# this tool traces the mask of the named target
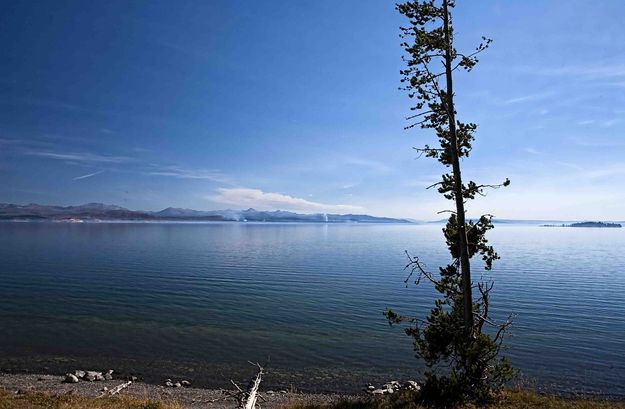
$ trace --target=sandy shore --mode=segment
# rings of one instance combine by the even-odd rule
[[[221,390],[194,388],[173,388],[146,383],[138,381],[132,384],[121,393],[142,398],[176,402],[185,408],[200,408],[231,409],[236,401]],[[30,391],[54,394],[64,394],[71,393],[94,397],[100,395],[104,387],[111,389],[125,381],[123,380],[98,381],[94,382],[64,383],[64,376],[27,374],[0,374],[0,388],[9,392]],[[262,407],[267,409],[280,408],[287,404],[296,402],[321,404],[333,402],[347,398],[354,398],[354,395],[324,394],[271,391],[261,389]]]

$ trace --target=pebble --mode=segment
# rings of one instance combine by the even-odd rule
[[[77,383],[80,379],[91,382],[96,381],[112,380],[113,376],[112,375],[114,371],[112,370],[107,371],[105,375],[101,374],[103,372],[93,371],[75,370],[73,374],[67,373],[64,382],[73,383]]]
[[[164,386],[169,387],[173,387],[177,388],[184,387],[190,387],[191,383],[191,382],[187,380],[175,381],[171,381],[173,380],[169,378],[165,380],[164,385]]]
[[[366,390],[369,394],[376,395],[380,395],[391,394],[402,389],[416,391],[420,391],[420,385],[415,381],[408,381],[403,384],[403,386],[397,381],[392,381],[382,385],[379,389],[369,383]]]
[[[86,371],[86,372],[83,378],[86,381],[92,382],[95,381],[101,381],[105,379],[101,372],[91,371]]]
[[[64,381],[66,383],[77,383],[79,382],[79,378],[76,375],[69,373],[67,374],[66,375]]]
[[[421,389],[420,385],[415,381],[410,380],[404,383],[404,388],[407,389],[418,391]]]

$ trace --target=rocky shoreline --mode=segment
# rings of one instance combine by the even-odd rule
[[[125,379],[106,379],[103,372],[95,371],[83,371],[84,375],[79,379],[75,372],[65,376],[42,374],[0,374],[0,388],[10,393],[21,394],[27,392],[41,392],[58,396],[66,394],[73,394],[91,397],[97,397],[103,395],[122,384],[129,382]],[[120,394],[146,399],[177,403],[184,408],[199,408],[230,409],[236,406],[236,401],[230,396],[232,391],[221,389],[208,389],[196,388],[189,384],[183,387],[182,380],[174,382],[168,379],[172,386],[150,384],[136,380],[122,390]],[[306,404],[327,404],[346,399],[355,399],[358,395],[342,394],[300,393],[294,390],[283,390],[279,391],[265,390],[261,389],[262,407],[266,409],[280,408],[286,405],[297,403]]]
[[[127,380],[132,379],[154,385],[163,385],[170,378],[174,383],[183,380],[189,380],[194,387],[214,390],[233,388],[230,379],[240,384],[246,384],[254,373],[254,368],[246,361],[221,365],[202,362],[134,359],[99,357],[64,357],[30,356],[13,358],[5,357],[0,359],[0,373],[11,374],[34,374],[63,375],[67,373],[74,373],[77,369],[96,370],[104,375],[109,369],[115,369],[113,374],[116,379]],[[290,368],[271,362],[268,366],[268,375],[263,380],[263,389],[276,391],[297,389],[299,392],[331,394],[360,394],[368,382],[379,386],[393,379],[403,381],[415,378],[419,370],[401,370],[385,368],[343,368],[338,365],[331,368],[318,367]]]
[[[115,371],[76,370],[65,375],[12,373],[0,372],[0,391],[13,396],[17,399],[43,393],[52,399],[62,400],[71,397],[83,397],[88,399],[114,395],[127,398],[172,404],[177,408],[192,409],[202,408],[231,409],[237,405],[235,388],[223,389],[197,387],[185,379],[166,379],[161,384],[149,383],[135,376],[129,375],[115,377]],[[377,386],[369,384],[359,393],[337,393],[301,392],[292,386],[287,389],[273,389],[266,385],[259,390],[260,401],[263,409],[274,409],[312,405],[327,405],[343,401],[362,402],[373,402],[368,397],[388,396],[392,399],[394,395],[407,390],[415,391],[420,389],[420,384],[414,381],[399,382],[393,381]],[[514,388],[507,393],[513,395],[528,396],[535,400],[542,396],[547,400],[558,401],[562,404],[573,402],[587,402],[590,408],[604,408],[625,404],[625,400],[622,396],[600,395],[580,393],[557,395],[535,388],[520,389]]]
[[[72,394],[90,397],[107,396],[121,394],[139,398],[177,403],[184,408],[209,407],[218,409],[234,407],[236,401],[232,390],[222,389],[209,389],[194,387],[189,379],[167,379],[161,384],[147,383],[133,375],[118,376],[113,369],[104,371],[77,369],[64,375],[0,373],[0,389],[10,393],[21,394],[28,392],[39,392],[57,396]],[[367,395],[375,396],[392,394],[404,390],[419,391],[420,385],[415,381],[407,381],[403,383],[392,381],[379,386],[369,384],[364,388],[362,394],[336,393],[301,393],[292,386],[288,389],[273,390],[267,387],[259,389],[264,408],[278,408],[295,403],[306,404],[327,404],[346,399],[353,399]]]

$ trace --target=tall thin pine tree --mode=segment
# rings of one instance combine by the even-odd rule
[[[428,271],[419,258],[408,254],[410,274],[406,281],[413,279],[418,284],[424,281],[430,282],[441,295],[426,319],[402,316],[388,309],[385,313],[390,323],[410,323],[405,332],[413,338],[417,355],[424,360],[428,368],[422,398],[428,402],[446,406],[465,401],[483,402],[488,400],[512,377],[513,371],[508,361],[498,356],[506,330],[511,324],[510,317],[505,323],[496,323],[489,316],[489,294],[493,287],[493,282],[473,282],[471,276],[471,259],[476,255],[481,256],[485,270],[491,270],[493,261],[499,257],[484,235],[493,227],[491,215],[484,215],[474,221],[466,219],[465,203],[479,195],[485,195],[485,189],[509,186],[509,179],[497,185],[479,185],[472,181],[464,184],[461,172],[461,159],[469,156],[477,124],[459,122],[454,101],[453,78],[458,70],[471,71],[478,62],[478,55],[489,47],[491,40],[484,37],[473,52],[464,55],[455,49],[451,10],[455,5],[455,0],[416,0],[396,5],[397,10],[409,20],[409,24],[401,29],[402,46],[408,55],[402,57],[407,67],[401,71],[403,87],[416,102],[408,119],[412,121],[406,128],[433,129],[437,136],[440,146],[434,147],[426,146],[417,150],[421,154],[436,159],[451,171],[443,174],[440,182],[433,184],[444,197],[455,204],[443,233],[453,261],[446,266],[439,268],[438,275]],[[479,291],[479,297],[473,301],[473,287]],[[440,370],[441,363],[450,370],[444,372]]]

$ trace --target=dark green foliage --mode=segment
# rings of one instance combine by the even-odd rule
[[[456,3],[452,0],[442,0],[442,5],[434,0],[416,0],[397,5],[397,10],[409,20],[408,26],[401,28],[402,46],[407,54],[403,58],[407,67],[401,71],[403,87],[416,102],[409,120],[417,120],[406,128],[433,129],[439,141],[439,147],[425,146],[417,151],[440,162],[450,171],[442,175],[442,180],[429,187],[437,187],[439,193],[455,204],[443,233],[451,256],[450,264],[440,268],[436,274],[428,271],[418,257],[408,256],[410,274],[406,282],[413,278],[416,284],[430,282],[440,295],[426,319],[404,317],[388,309],[385,313],[390,324],[407,323],[406,333],[413,338],[416,355],[426,362],[425,384],[420,397],[424,403],[445,407],[452,407],[463,402],[484,403],[491,399],[513,375],[512,367],[506,359],[499,356],[501,345],[511,321],[496,323],[489,316],[489,294],[493,287],[492,282],[472,282],[470,271],[470,260],[476,256],[481,258],[485,270],[491,270],[493,262],[499,257],[486,238],[486,232],[493,228],[492,215],[484,215],[476,220],[465,220],[465,203],[484,193],[487,188],[499,188],[511,184],[508,179],[498,185],[482,185],[472,181],[463,184],[460,169],[460,159],[469,156],[477,125],[458,121],[453,99],[453,75],[457,70],[471,71],[478,62],[477,55],[488,48],[492,40],[485,38],[471,54],[460,54],[453,46],[453,28],[450,10]],[[473,300],[473,289],[477,289],[479,296]]]

